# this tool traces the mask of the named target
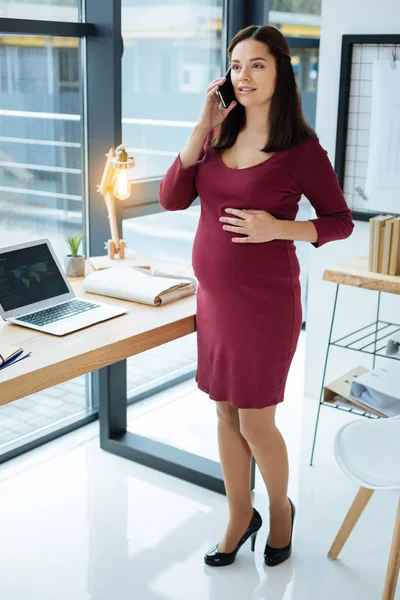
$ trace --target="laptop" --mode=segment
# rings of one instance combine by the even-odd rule
[[[117,307],[76,297],[68,280],[62,269],[49,240],[44,239],[32,242],[0,249],[0,315],[5,321],[54,335],[61,336],[129,312]]]

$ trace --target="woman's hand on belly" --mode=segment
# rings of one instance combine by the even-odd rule
[[[224,211],[236,216],[234,217],[220,217],[220,221],[227,224],[223,225],[222,229],[246,236],[247,237],[232,238],[231,242],[240,243],[258,243],[269,242],[278,239],[279,220],[266,211],[262,210],[245,209],[241,210],[237,209],[228,208]]]

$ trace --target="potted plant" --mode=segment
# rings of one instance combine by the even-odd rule
[[[78,254],[79,247],[84,236],[80,234],[74,234],[64,238],[69,246],[70,250],[70,254],[64,256],[64,269],[67,276],[72,277],[77,277],[85,275],[85,256]]]

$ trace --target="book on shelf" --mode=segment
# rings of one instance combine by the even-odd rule
[[[397,219],[394,217],[388,219],[384,222],[383,235],[383,241],[382,262],[380,265],[380,272],[384,274],[389,274],[389,265],[391,249],[391,242],[392,236],[393,222]]]
[[[370,219],[369,224],[369,269],[373,272],[392,275],[400,275],[400,217],[391,215],[379,215]]]
[[[375,229],[375,223],[377,219],[377,217],[372,217],[369,221],[369,257],[368,266],[370,271],[374,271],[374,255],[375,257],[374,251]]]
[[[374,272],[379,272],[380,255],[382,258],[383,248],[383,243],[381,247],[382,229],[385,221],[388,217],[384,215],[379,215],[372,218],[370,224],[371,229],[372,227],[372,234],[370,238],[370,244],[372,247],[370,253],[372,257],[371,263],[370,270]]]
[[[392,230],[391,245],[389,265],[389,275],[400,275],[400,217],[398,217],[393,221]]]

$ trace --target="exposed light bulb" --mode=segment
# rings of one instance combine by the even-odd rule
[[[125,200],[130,196],[131,192],[131,186],[129,178],[128,169],[117,169],[115,176],[114,189],[113,189],[115,197],[121,200]]]

